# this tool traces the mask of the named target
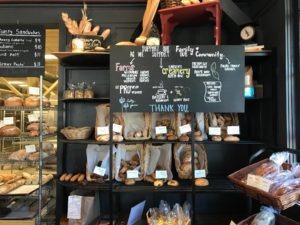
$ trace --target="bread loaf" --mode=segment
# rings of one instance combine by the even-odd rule
[[[0,174],[0,182],[6,182],[13,179],[17,177],[17,175],[15,174]]]
[[[10,157],[9,155],[8,159],[13,160],[25,160],[28,155],[29,154],[25,151],[27,150],[22,149],[17,151],[16,151],[10,154]]]
[[[1,128],[0,129],[0,136],[3,137],[16,137],[20,136],[21,132],[21,130],[17,127],[13,125],[7,125]]]
[[[28,155],[27,159],[31,161],[35,161],[39,160],[39,152],[35,152],[33,153]]]
[[[5,184],[0,186],[0,194],[6,194],[15,189],[25,184],[26,180],[27,179],[21,179],[19,180],[18,180],[10,184]]]
[[[224,139],[225,142],[239,142],[240,140],[240,138],[235,136],[226,136]]]
[[[270,162],[264,163],[255,169],[254,174],[260,176],[266,176],[270,174],[277,173],[278,173],[280,169],[277,164],[271,161]]]
[[[4,106],[4,100],[0,98],[0,106]]]
[[[23,106],[23,99],[19,97],[15,96],[14,97],[10,97],[5,100],[4,105],[10,107],[16,107]]]
[[[29,107],[36,107],[40,106],[40,97],[38,96],[30,96],[26,98],[24,102],[24,106]],[[44,107],[49,107],[50,105],[50,103],[48,99],[44,97],[43,98],[43,103],[42,103]]]

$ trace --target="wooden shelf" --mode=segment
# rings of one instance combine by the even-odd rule
[[[102,103],[107,103],[111,100],[108,98],[84,98],[82,99],[66,99],[60,100],[61,102],[72,103],[92,103],[94,102],[100,103],[104,102]]]

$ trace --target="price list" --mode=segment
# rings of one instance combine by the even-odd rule
[[[36,25],[0,25],[0,76],[19,76],[23,77],[44,75],[45,59],[45,30],[44,26]]]

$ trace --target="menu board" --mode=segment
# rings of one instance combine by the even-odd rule
[[[110,59],[110,89],[111,107],[114,112],[244,112],[244,64],[245,58],[243,46],[138,46],[134,47],[116,46],[113,47]]]
[[[32,76],[37,76],[44,75],[45,59],[45,30],[44,26],[40,25],[0,25],[0,76],[19,76],[23,77]]]

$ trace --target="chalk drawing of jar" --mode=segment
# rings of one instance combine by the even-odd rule
[[[205,86],[205,90],[204,101],[208,103],[217,103],[221,102],[221,96],[222,82],[220,81],[205,81],[207,82],[203,82]]]

